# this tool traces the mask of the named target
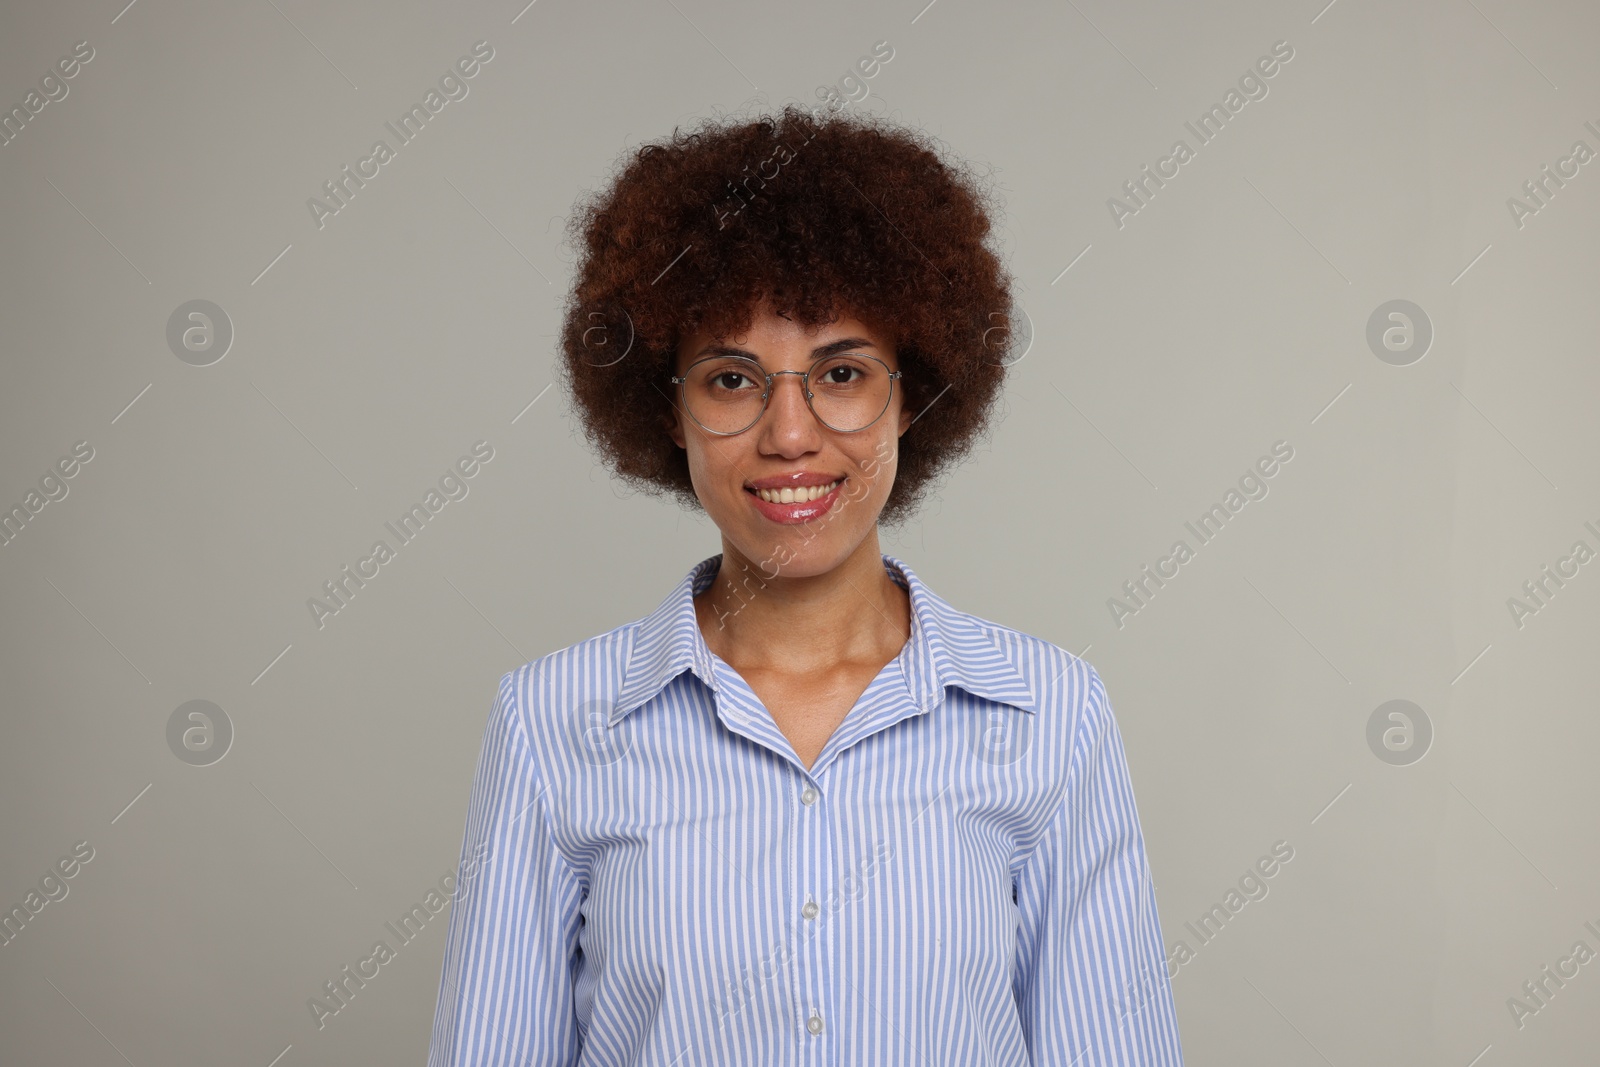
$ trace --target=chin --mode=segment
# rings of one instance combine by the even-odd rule
[[[808,541],[802,533],[791,537],[769,537],[765,540],[757,539],[742,543],[729,538],[735,550],[749,560],[753,571],[768,579],[780,576],[792,578],[809,577],[829,572],[846,558],[849,550],[838,532],[823,532]]]

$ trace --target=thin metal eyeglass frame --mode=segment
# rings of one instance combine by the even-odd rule
[[[838,354],[818,357],[805,372],[789,370],[768,372],[756,361],[747,357],[712,355],[696,361],[687,368],[684,376],[669,376],[669,381],[678,386],[680,402],[687,413],[705,432],[720,436],[733,436],[745,432],[760,422],[768,409],[776,378],[782,375],[795,375],[802,378],[801,388],[808,407],[819,423],[835,433],[856,433],[869,428],[880,420],[892,402],[895,381],[903,376],[904,371],[889,371],[886,363],[877,357],[861,353],[850,353],[852,358],[869,359],[882,365],[890,381],[890,389],[883,408],[871,421],[853,430],[837,429],[823,419],[812,404],[813,393],[809,385],[809,377],[819,364],[827,360],[838,358]],[[685,392],[685,386],[694,367],[711,360],[737,360],[753,367],[756,374],[765,378],[761,412],[748,424],[737,431],[717,431],[705,426],[690,409]]]

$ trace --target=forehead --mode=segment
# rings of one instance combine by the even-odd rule
[[[776,355],[781,352],[810,355],[824,349],[839,350],[843,342],[883,358],[892,358],[894,354],[894,333],[880,317],[842,308],[833,321],[808,326],[764,308],[753,313],[747,327],[717,337],[703,326],[681,335],[677,348],[678,360],[698,358],[705,355],[741,352],[763,361],[763,354]]]

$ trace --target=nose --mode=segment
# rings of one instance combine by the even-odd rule
[[[822,428],[805,397],[805,381],[800,371],[774,371],[774,380],[763,419],[765,434],[782,445],[803,445],[811,443]],[[786,380],[793,380],[793,388],[784,388]]]

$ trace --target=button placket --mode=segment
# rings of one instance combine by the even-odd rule
[[[819,790],[808,781],[799,792],[799,832],[797,836],[799,856],[795,894],[803,903],[799,908],[795,935],[798,946],[796,955],[797,981],[800,998],[797,1006],[804,1018],[807,1062],[820,1065],[826,1062],[826,1048],[831,1042],[810,1039],[823,1037],[825,1030],[825,1017],[831,1006],[831,932],[820,919],[823,911],[817,896],[832,879],[832,854],[830,822]]]

